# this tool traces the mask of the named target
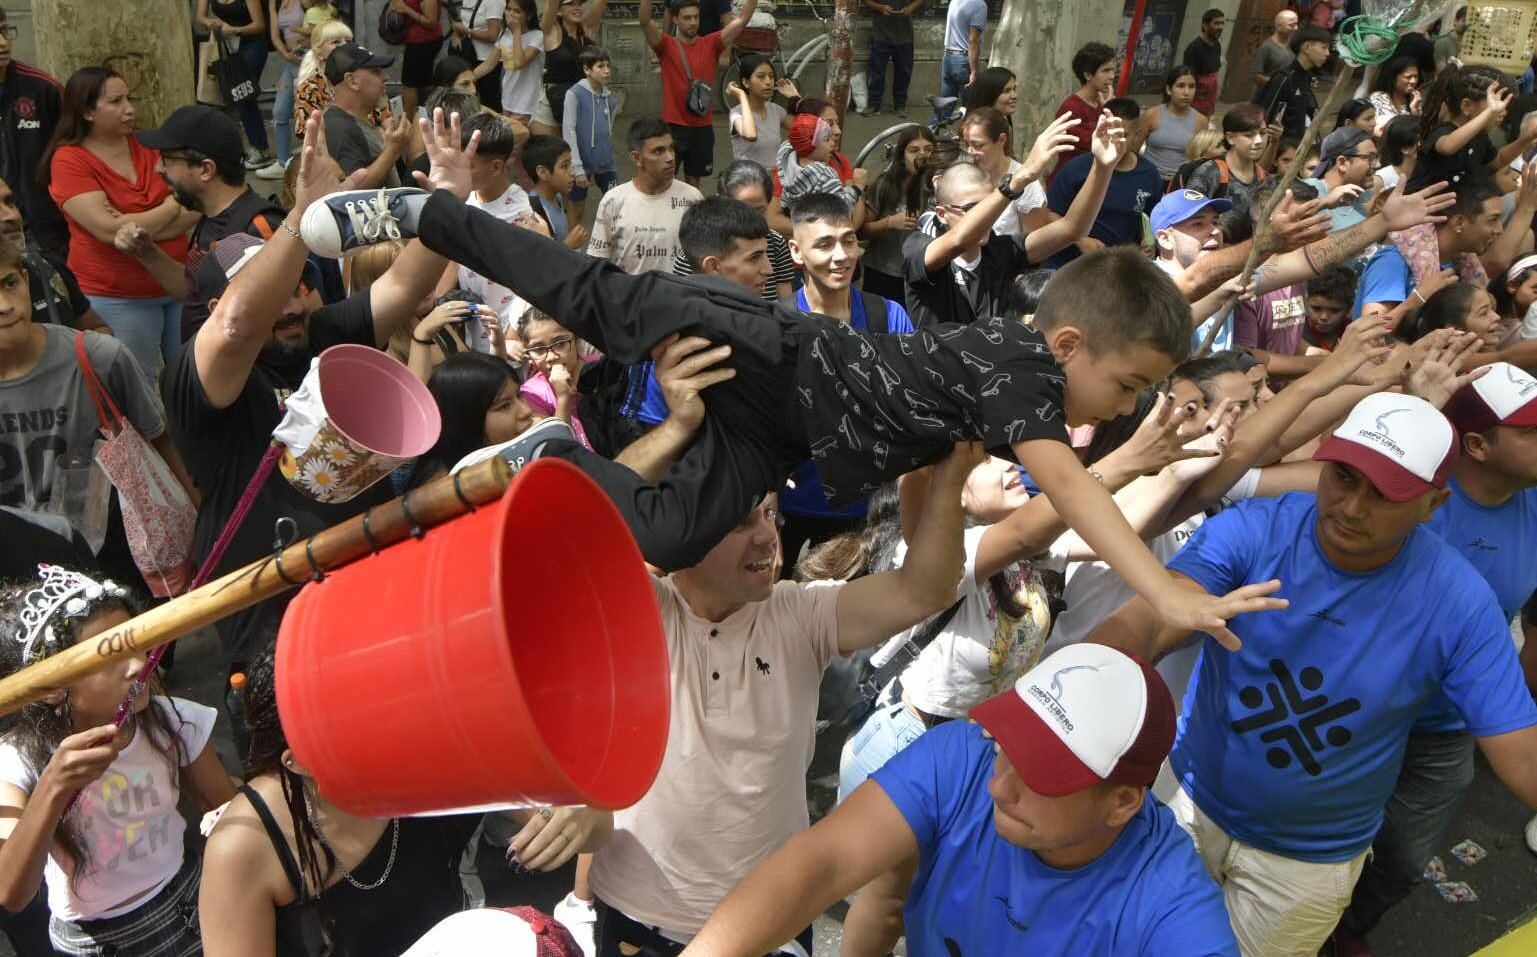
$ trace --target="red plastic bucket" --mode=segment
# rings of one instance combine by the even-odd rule
[[[669,718],[670,683],[667,652],[654,592],[640,552],[615,508],[593,482],[564,460],[541,459],[525,467],[499,501],[340,569],[302,589],[283,617],[276,651],[276,692],[286,739],[327,799],[353,814],[382,817],[482,807],[584,804],[609,809],[631,806],[648,791],[663,758]]]

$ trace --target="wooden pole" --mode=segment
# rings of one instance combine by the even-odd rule
[[[1320,135],[1326,118],[1332,119],[1355,86],[1358,68],[1347,65],[1342,68],[1327,99],[1305,131],[1292,161],[1284,172],[1280,183],[1261,211],[1249,254],[1240,275],[1243,282],[1247,282],[1252,276],[1258,264],[1263,239],[1269,232],[1275,211],[1298,176],[1305,158]],[[1208,352],[1222,323],[1214,316],[1195,357],[1203,356]]]
[[[288,547],[277,555],[254,562],[12,675],[0,681],[0,715],[10,713],[105,666],[137,656],[331,570],[459,516],[500,497],[512,479],[508,463],[499,456],[450,476],[444,477]]]

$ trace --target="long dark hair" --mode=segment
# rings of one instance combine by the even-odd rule
[[[270,645],[248,668],[245,694],[246,722],[249,735],[249,750],[243,761],[247,780],[268,773],[279,780],[285,804],[291,818],[301,880],[306,886],[294,888],[297,900],[315,909],[320,919],[325,954],[333,952],[334,922],[323,906],[321,896],[339,865],[334,853],[324,842],[309,815],[303,777],[283,765],[282,756],[289,747],[281,722],[276,699],[274,654]]]
[[[1398,78],[1402,72],[1411,67],[1418,68],[1419,64],[1416,58],[1402,54],[1391,59],[1379,70],[1370,91],[1385,93],[1391,98],[1396,88]]]
[[[412,475],[411,486],[415,487],[446,472],[468,453],[485,446],[485,416],[506,384],[516,379],[514,370],[503,360],[483,353],[465,352],[448,356],[427,381],[427,386],[437,403],[442,421],[440,437],[430,450],[417,459]]]
[[[1193,69],[1186,65],[1180,64],[1171,68],[1165,76],[1163,91],[1163,101],[1166,105],[1172,101],[1171,88],[1178,80],[1186,76],[1195,77]]]
[[[1422,145],[1428,141],[1433,130],[1443,121],[1440,116],[1441,106],[1446,106],[1455,113],[1464,99],[1480,101],[1485,97],[1487,88],[1492,83],[1509,86],[1508,78],[1494,68],[1481,66],[1459,66],[1450,62],[1437,73],[1434,81],[1423,95],[1420,137]]]
[[[970,109],[989,107],[996,109],[997,101],[1010,82],[1016,80],[1016,74],[1007,68],[999,66],[990,66],[980,72],[972,88]]]
[[[912,142],[920,139],[933,143],[937,142],[933,132],[920,125],[914,125],[899,135],[893,144],[886,168],[880,173],[870,191],[869,203],[875,217],[890,215],[898,206],[902,206],[915,215],[922,210],[921,199],[922,169],[909,174],[906,168],[905,151]]]
[[[1416,151],[1420,140],[1420,122],[1418,118],[1407,115],[1400,115],[1393,118],[1385,125],[1379,139],[1382,165],[1396,167]]]
[[[1367,99],[1351,99],[1342,106],[1337,114],[1335,130],[1352,123],[1364,113],[1375,113],[1375,107]]]
[[[107,82],[113,78],[122,79],[121,75],[107,67],[89,66],[75,71],[65,83],[61,100],[61,113],[53,135],[41,159],[37,173],[39,182],[46,187],[51,181],[51,163],[56,150],[61,146],[81,144],[89,133],[92,125],[84,116],[100,100]]]
[[[0,719],[0,735],[20,752],[25,762],[40,775],[64,739],[84,729],[75,727],[72,707],[68,695],[61,704],[39,699]],[[0,677],[6,677],[72,647],[80,638],[79,626],[102,611],[119,610],[133,617],[143,610],[142,600],[130,592],[117,592],[90,599],[80,596],[87,604],[84,613],[67,617],[61,606],[41,629],[59,637],[57,641],[38,640],[24,661],[24,647],[16,640],[0,640]],[[180,770],[187,759],[176,729],[182,721],[172,704],[169,715],[153,703],[141,713],[130,717],[139,732],[145,733],[149,744],[167,759],[172,789],[179,789]],[[51,840],[74,862],[71,883],[90,872],[95,864],[89,844],[84,840],[78,814],[71,814],[60,821]],[[0,590],[0,628],[6,636],[23,636],[27,630],[21,615],[28,593],[41,586],[37,580],[11,584]]]
[[[1443,328],[1465,329],[1467,316],[1473,305],[1475,294],[1481,290],[1478,285],[1458,282],[1450,284],[1437,291],[1420,308],[1412,324],[1412,341],[1416,341],[1433,331]]]

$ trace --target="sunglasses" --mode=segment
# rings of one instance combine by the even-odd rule
[[[982,202],[980,200],[964,204],[944,204],[948,208],[961,214],[968,213]]]

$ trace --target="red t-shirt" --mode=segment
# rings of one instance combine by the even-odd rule
[[[159,151],[141,145],[135,138],[129,137],[136,181],[130,183],[94,153],[79,145],[60,146],[51,160],[50,195],[62,209],[67,200],[83,194],[101,191],[112,208],[126,214],[145,212],[159,206],[169,195],[169,188],[157,171]],[[110,243],[101,242],[66,213],[71,245],[67,263],[86,295],[125,298],[156,298],[167,294],[136,259],[119,251]],[[183,263],[189,246],[186,235],[157,243],[169,256]]]
[[[440,3],[438,20],[429,26],[425,26],[408,17],[405,38],[405,44],[417,44],[434,42],[444,38],[444,33],[441,22],[442,7]],[[423,14],[423,0],[406,0],[406,5],[419,14]]]
[[[682,44],[674,37],[663,33],[660,45],[653,48],[660,61],[663,92],[661,117],[664,121],[671,124],[694,127],[711,126],[713,117],[713,95],[711,111],[702,117],[689,112],[686,106],[689,82],[684,73],[681,51],[687,51],[693,79],[714,85],[716,81],[716,66],[722,47],[721,32],[716,32],[697,37],[692,44]]]
[[[1059,156],[1052,175],[1063,168],[1072,159],[1090,150],[1092,143],[1092,137],[1100,116],[1100,110],[1084,100],[1075,92],[1067,97],[1059,106],[1053,115],[1052,120],[1066,113],[1071,113],[1079,122],[1069,130],[1078,139],[1071,150]]]

